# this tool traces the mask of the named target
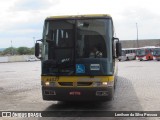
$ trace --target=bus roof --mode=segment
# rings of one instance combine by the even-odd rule
[[[50,20],[59,19],[74,19],[87,18],[113,18],[108,14],[88,14],[84,15],[71,15],[57,16],[50,16],[46,18],[46,20]]]
[[[139,48],[122,48],[122,50],[137,50]]]
[[[140,48],[158,48],[160,47],[152,46],[147,46],[143,47]]]

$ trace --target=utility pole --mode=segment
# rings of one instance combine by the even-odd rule
[[[33,47],[34,49],[35,45],[35,37],[33,37],[33,43],[34,41]],[[35,53],[35,48],[34,50],[34,55]]]
[[[35,37],[33,37],[34,46],[33,44],[34,47],[35,45]]]
[[[137,48],[139,48],[138,37],[138,24],[136,23],[137,36]]]
[[[13,55],[13,50],[12,43],[12,39],[11,41],[11,55]]]

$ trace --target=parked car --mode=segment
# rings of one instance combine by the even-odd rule
[[[36,58],[32,57],[30,57],[25,60],[31,62],[32,61],[36,61]]]

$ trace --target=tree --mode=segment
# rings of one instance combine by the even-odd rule
[[[17,51],[19,55],[31,54],[31,52],[30,48],[26,47],[21,47],[17,48]]]
[[[35,48],[34,47],[30,48],[26,47],[18,47],[20,48],[8,47],[10,48],[6,48],[4,51],[0,52],[0,55],[24,55],[28,54],[29,55],[33,55],[34,54],[34,50]]]
[[[31,47],[33,48],[30,48],[30,54],[35,54],[35,47]]]
[[[8,47],[10,48],[7,48],[4,50],[2,54],[5,55],[13,55],[17,54],[17,49],[13,47]]]
[[[0,56],[4,54],[2,53],[4,52],[0,51]]]

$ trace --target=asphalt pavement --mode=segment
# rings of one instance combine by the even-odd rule
[[[64,111],[57,113],[63,116],[62,117],[46,118],[33,118],[37,120],[46,119],[50,120],[53,119],[63,119],[72,120],[77,119],[79,120],[84,119],[91,120],[102,119],[119,120],[128,119],[137,120],[141,119],[146,120],[160,120],[160,117],[134,117],[130,118],[126,117],[120,117],[114,118],[101,116],[101,117],[96,116],[96,111],[160,111],[160,62],[156,61],[129,61],[119,62],[118,69],[118,80],[115,91],[115,95],[114,100],[105,102],[69,102],[47,101],[43,101],[41,93],[41,83],[40,79],[41,69],[41,64],[39,60],[35,62],[26,62],[0,63],[0,111],[43,111],[41,112],[50,111]],[[94,111],[95,117],[84,117],[81,111]],[[73,111],[69,117],[64,117],[65,111]],[[12,119],[16,119],[14,118],[2,118],[5,120]],[[15,118],[18,119],[24,119],[22,118]]]

